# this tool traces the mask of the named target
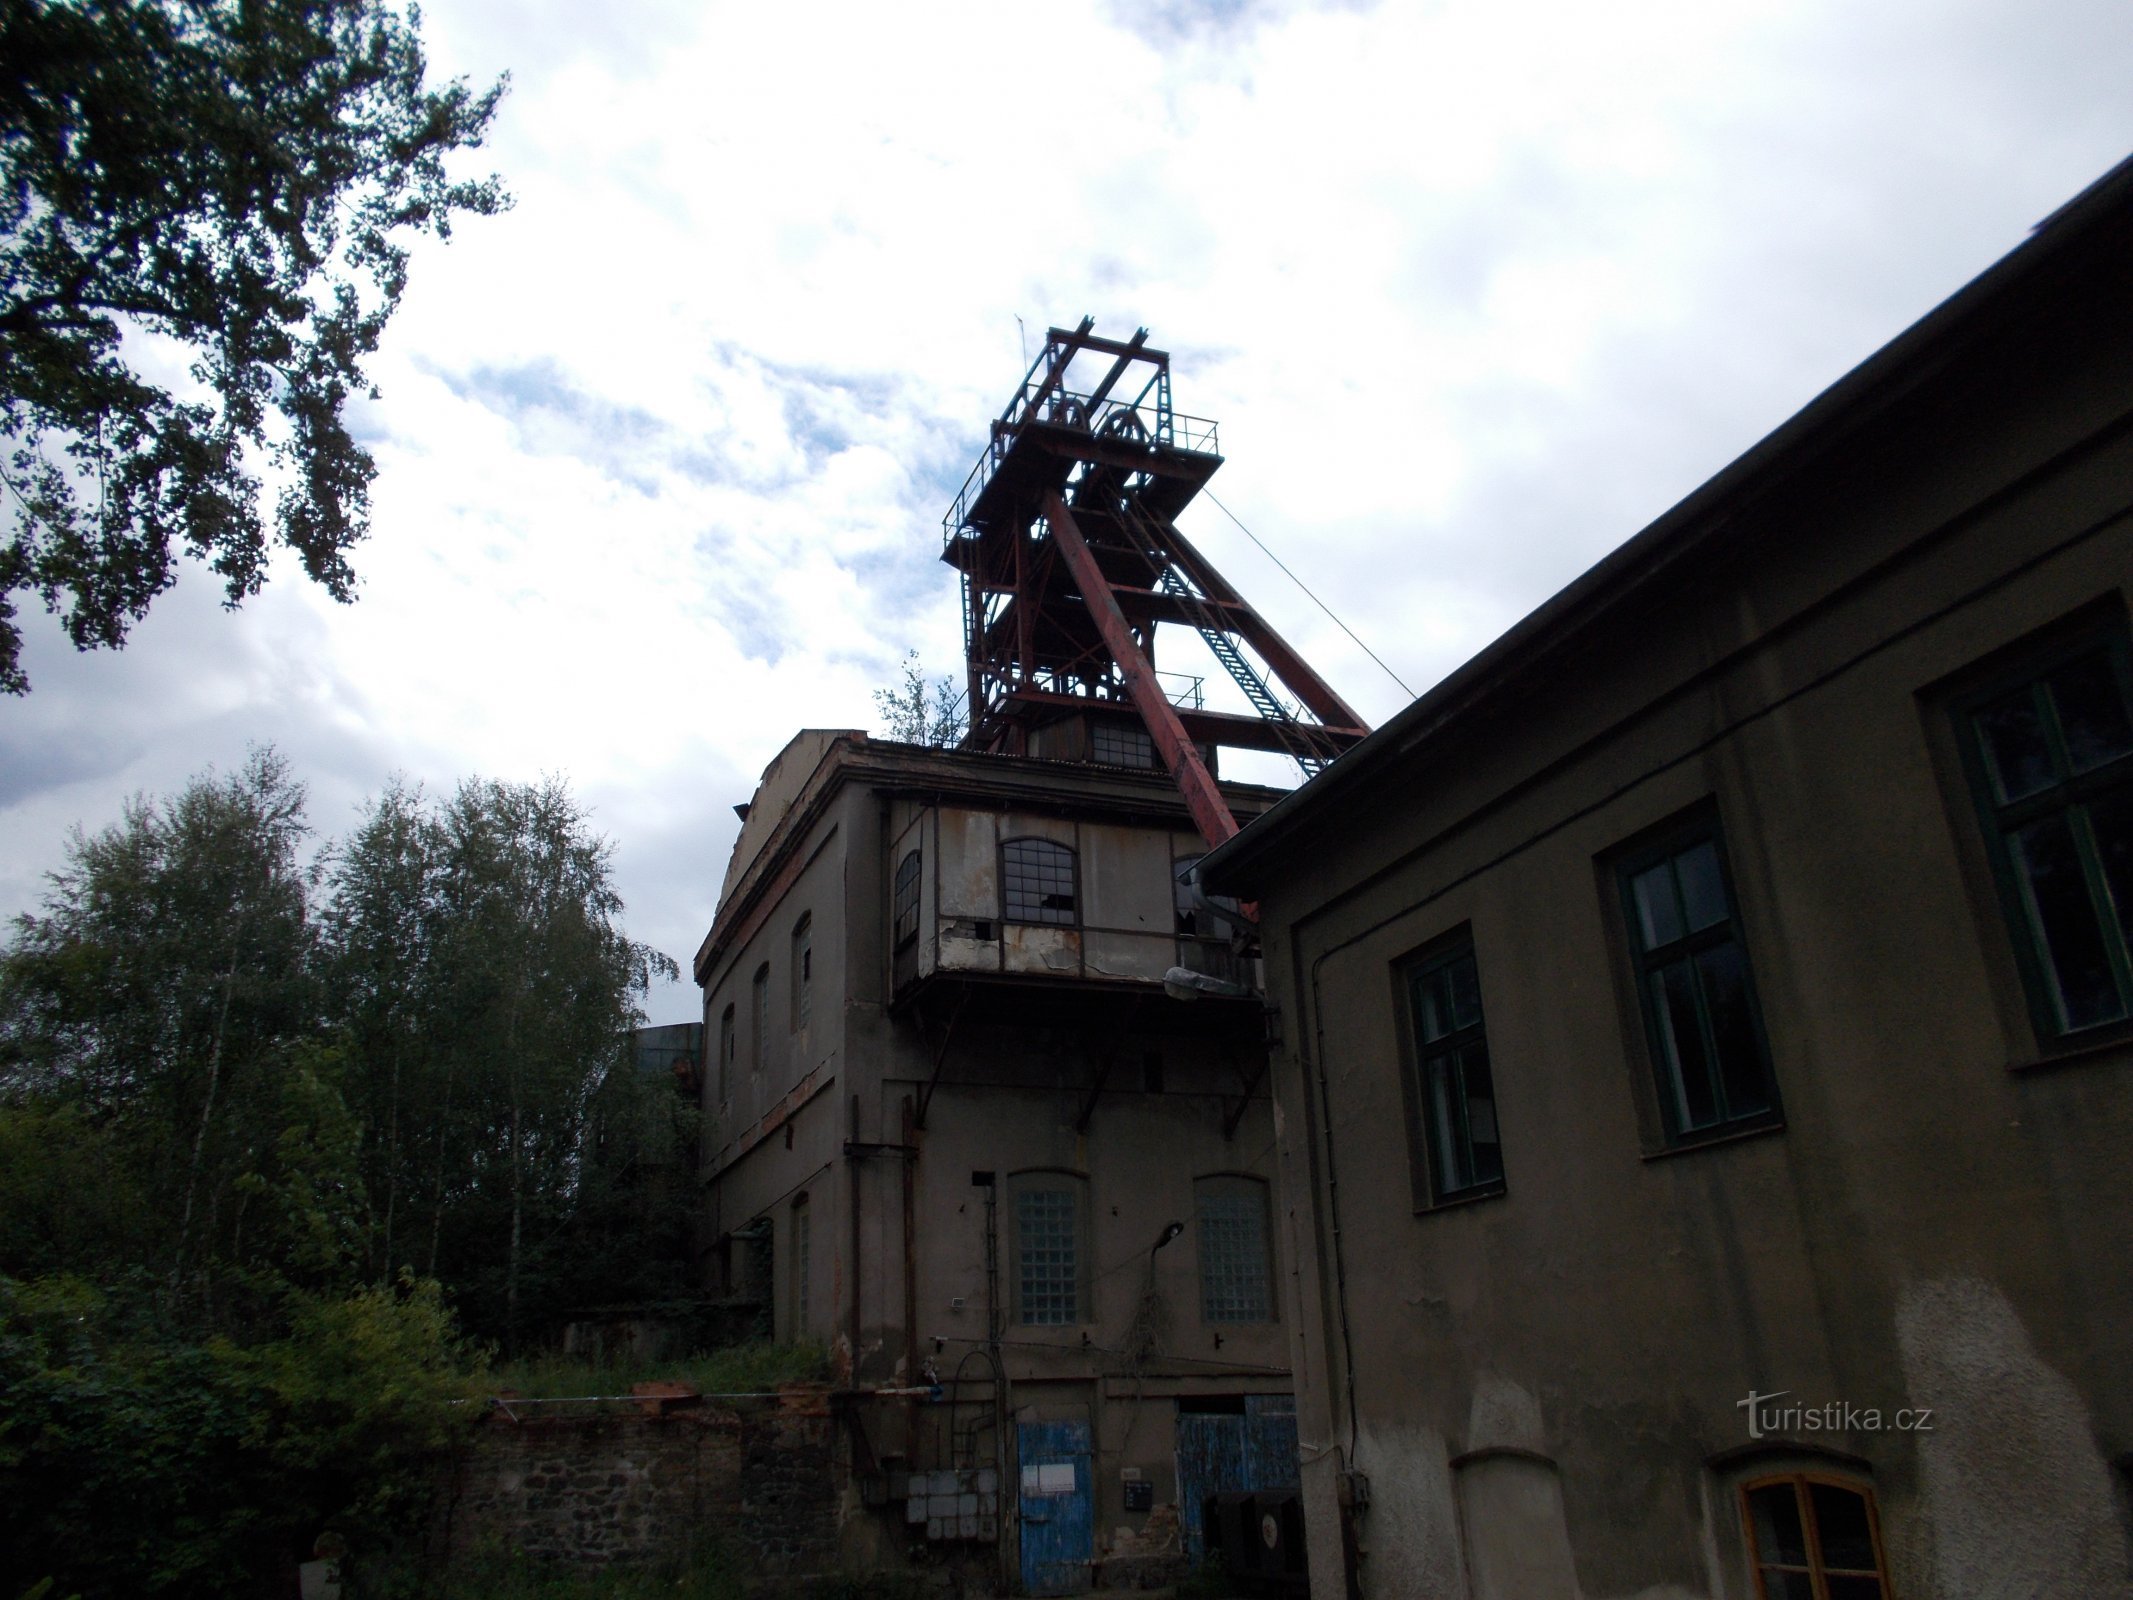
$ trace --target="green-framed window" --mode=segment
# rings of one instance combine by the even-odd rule
[[[1504,1179],[1499,1127],[1474,950],[1471,940],[1463,938],[1416,963],[1407,978],[1430,1196],[1438,1202],[1502,1190]]]
[[[2133,936],[2133,673],[2123,630],[2102,638],[2092,637],[2029,663],[2023,674],[1964,698],[1955,708],[1968,771],[2038,1031],[2051,1040],[2133,1020],[2133,960],[2129,960],[2129,936]]]
[[[1708,813],[1636,851],[1621,862],[1619,872],[1630,945],[1663,1120],[1670,1143],[1682,1143],[1778,1122],[1780,1109],[1718,821]]]

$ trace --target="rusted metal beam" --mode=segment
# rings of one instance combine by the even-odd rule
[[[1127,349],[1117,355],[1113,365],[1104,378],[1089,394],[1088,401],[1092,417],[1096,409],[1108,396],[1119,380],[1137,359],[1146,359],[1142,350],[1148,336],[1148,329],[1140,328],[1128,343]]]
[[[1109,583],[1083,539],[1062,496],[1055,491],[1046,497],[1045,510],[1052,536],[1120,672],[1127,691],[1185,799],[1190,813],[1210,848],[1237,834],[1238,824],[1138,646]]]
[[[1078,432],[1058,431],[1047,433],[1032,430],[1023,446],[1068,460],[1081,461],[1197,483],[1209,477],[1222,458],[1215,455],[1150,444],[1126,444],[1115,439]]]
[[[1074,353],[1093,326],[1093,317],[1085,316],[1077,330],[1070,334],[1057,328],[1049,330],[1047,342],[1047,355],[1058,345],[1067,344],[1073,347],[1048,362],[1045,377],[1029,400],[1024,412],[1024,421],[1035,417],[1039,408],[1060,385]]]
[[[1197,743],[1211,743],[1225,747],[1286,753],[1290,747],[1274,724],[1256,716],[1173,708],[1184,731]],[[1088,710],[1092,704],[1090,698],[1018,686],[1010,691],[1008,698],[1036,706],[1047,706],[1067,710]],[[1370,730],[1362,727],[1329,727],[1299,723],[1298,728],[1343,749],[1364,739]],[[1108,703],[1096,700],[1095,707],[1104,708]]]
[[[1170,358],[1168,352],[1145,348],[1142,343],[1146,337],[1146,330],[1141,330],[1134,341],[1125,342],[1094,336],[1089,331],[1093,326],[1093,318],[1085,317],[1077,330],[1070,331],[1055,327],[1048,329],[1048,342],[1070,342],[1078,349],[1086,349],[1115,356],[1131,352],[1147,360],[1167,366]]]
[[[1203,593],[1237,608],[1230,614],[1234,628],[1256,651],[1281,680],[1325,725],[1368,728],[1362,718],[1287,644],[1174,526],[1165,524],[1163,532],[1172,556]]]
[[[1190,627],[1196,625],[1196,618],[1185,598],[1168,592],[1114,584],[1114,590],[1123,612],[1133,621],[1150,621]],[[1241,608],[1233,601],[1195,598],[1190,604],[1220,619]]]

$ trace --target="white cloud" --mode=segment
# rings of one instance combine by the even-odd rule
[[[337,832],[396,768],[444,790],[465,775],[568,774],[613,837],[634,932],[686,961],[709,918],[738,799],[795,727],[870,723],[872,690],[914,644],[938,673],[956,667],[957,598],[937,558],[940,516],[1019,373],[1021,335],[1092,312],[1108,332],[1145,324],[1175,354],[1178,408],[1219,419],[1229,462],[1213,489],[1416,688],[1427,686],[2006,249],[2036,220],[2133,145],[2133,14],[2110,0],[2056,0],[2014,11],[1975,0],[1612,7],[1451,1],[1370,8],[1167,3],[867,6],[630,5],[589,26],[580,7],[432,0],[425,23],[438,71],[515,77],[490,153],[519,203],[421,252],[362,417],[382,467],[358,604],[335,607],[282,562],[267,593],[232,616],[193,569],[120,655],[76,658],[32,618],[32,697],[0,708],[0,910],[30,907],[70,822],[108,823],[129,788],[162,790],[271,738],[313,779],[318,826]],[[1211,505],[1184,526],[1305,654],[1373,720],[1405,697]],[[659,997],[661,1021],[693,1013],[686,988]]]

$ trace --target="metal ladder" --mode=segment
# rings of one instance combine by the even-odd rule
[[[1198,634],[1261,717],[1272,727],[1286,754],[1297,763],[1306,779],[1315,777],[1335,756],[1243,656],[1237,645],[1204,604],[1205,596],[1168,558],[1160,526],[1128,494],[1118,507],[1120,526],[1158,572],[1159,588],[1180,600]]]

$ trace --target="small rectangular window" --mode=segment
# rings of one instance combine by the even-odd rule
[[[2039,1033],[2050,1040],[2133,1019],[2133,682],[2124,635],[2082,643],[2030,664],[2021,677],[1960,701],[1955,709],[1967,767]]]
[[[1739,926],[1717,819],[1707,815],[1624,860],[1619,869],[1629,940],[1662,1113],[1670,1142],[1680,1143],[1778,1121],[1779,1109],[1746,948]]]
[[[1408,990],[1417,1072],[1416,1097],[1421,1107],[1431,1194],[1437,1202],[1503,1188],[1501,1142],[1475,956],[1471,940],[1465,939],[1423,960],[1408,976]]]
[[[1093,760],[1099,764],[1147,769],[1155,766],[1155,752],[1151,737],[1145,729],[1125,724],[1097,723],[1092,730]]]
[[[919,851],[913,849],[903,857],[896,870],[893,886],[893,948],[901,950],[916,942],[918,929],[921,856]]]
[[[1002,847],[1002,876],[1005,919],[1010,922],[1074,926],[1078,921],[1075,851],[1065,846],[1040,838],[1019,838],[1006,841]]]

